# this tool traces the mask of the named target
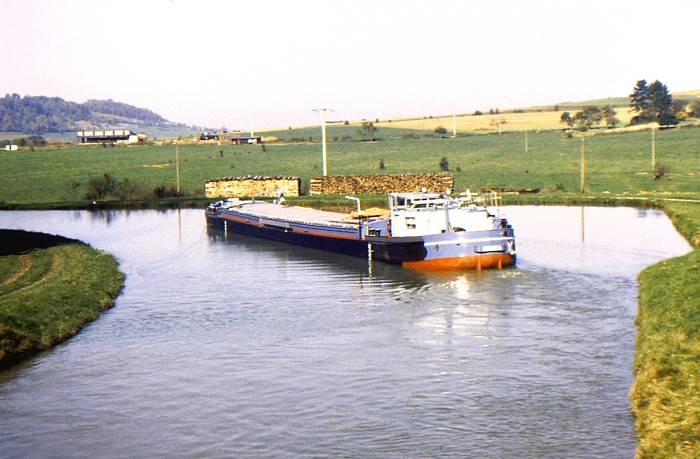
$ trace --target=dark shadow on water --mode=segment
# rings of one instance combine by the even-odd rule
[[[35,249],[44,249],[66,244],[77,243],[78,241],[60,236],[43,233],[39,233],[16,230],[3,230],[0,230],[0,256],[23,254]]]

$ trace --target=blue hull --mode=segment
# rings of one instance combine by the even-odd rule
[[[466,231],[446,233],[428,236],[392,238],[388,237],[360,237],[360,232],[347,225],[341,226],[333,226],[299,222],[291,222],[257,217],[228,210],[206,211],[207,223],[224,232],[231,232],[319,249],[351,256],[367,258],[371,256],[373,260],[420,269],[476,269],[507,266],[515,263],[514,247],[509,247],[505,240],[513,238],[512,230],[500,231],[466,232]]]

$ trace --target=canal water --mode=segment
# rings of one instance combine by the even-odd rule
[[[0,227],[50,232],[77,238],[117,256],[128,279],[116,306],[65,343],[0,374],[0,457],[271,457],[346,456],[361,457],[633,457],[636,440],[628,401],[635,334],[636,274],[647,265],[690,250],[662,212],[626,208],[506,207],[520,245],[517,267],[492,271],[426,275],[387,265],[256,239],[207,231],[202,210],[86,212],[82,211],[0,212]]]

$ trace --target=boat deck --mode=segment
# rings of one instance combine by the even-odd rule
[[[352,219],[349,214],[336,212],[318,210],[309,208],[294,206],[279,205],[261,201],[259,202],[245,203],[239,207],[236,207],[231,210],[245,214],[273,220],[281,220],[291,222],[297,222],[329,226],[357,228],[357,220]]]

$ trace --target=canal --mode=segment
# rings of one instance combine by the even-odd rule
[[[691,250],[661,211],[625,208],[537,207],[506,207],[519,243],[518,266],[502,270],[426,275],[397,267],[246,237],[220,234],[207,229],[202,210],[0,212],[0,227],[49,232],[79,239],[117,256],[128,279],[116,305],[66,343],[0,373],[0,457],[155,457],[445,456],[466,457],[633,457],[636,439],[628,399],[632,378],[638,272],[649,264]]]

